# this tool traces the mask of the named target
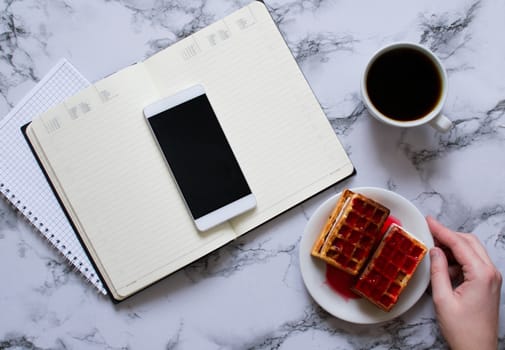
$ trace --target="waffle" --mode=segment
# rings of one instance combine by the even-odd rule
[[[356,293],[364,297],[385,311],[389,311],[396,303],[399,296],[406,286],[420,262],[427,252],[426,246],[402,228],[396,224],[392,224],[386,233],[370,261],[352,289]]]
[[[312,256],[319,258],[332,265],[352,275],[357,275],[361,270],[377,245],[381,237],[381,229],[385,221],[389,215],[389,209],[365,196],[345,189],[314,245],[311,252]]]

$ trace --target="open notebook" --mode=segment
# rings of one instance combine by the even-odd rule
[[[117,301],[125,298],[269,220],[311,196],[352,174],[354,169],[263,3],[254,2],[149,58],[143,62],[129,67],[96,83],[33,121],[27,129],[27,135],[66,209],[83,243],[112,297]],[[205,233],[197,231],[143,116],[143,108],[155,101],[198,83],[203,85],[238,161],[257,200],[257,208]]]

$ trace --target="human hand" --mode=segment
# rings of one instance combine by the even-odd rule
[[[499,303],[502,280],[502,276],[490,259],[484,247],[475,235],[453,232],[431,217],[427,217],[428,226],[433,236],[440,246],[444,247],[452,253],[455,262],[460,265],[462,280],[461,284],[453,288],[450,275],[454,275],[454,268],[450,274],[447,254],[439,247],[435,247],[430,250],[432,295],[436,313],[441,331],[450,347],[454,350],[468,349],[497,350],[498,325],[499,321]]]

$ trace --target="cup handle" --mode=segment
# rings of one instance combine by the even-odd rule
[[[440,132],[446,132],[452,127],[452,123],[451,120],[442,114],[439,114],[439,115],[430,121],[430,125]]]

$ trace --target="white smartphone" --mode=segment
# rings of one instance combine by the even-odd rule
[[[255,207],[256,200],[235,157],[204,90],[203,86],[195,85],[176,94],[156,102],[144,108],[144,114],[175,181],[197,228],[201,231],[207,230]]]

